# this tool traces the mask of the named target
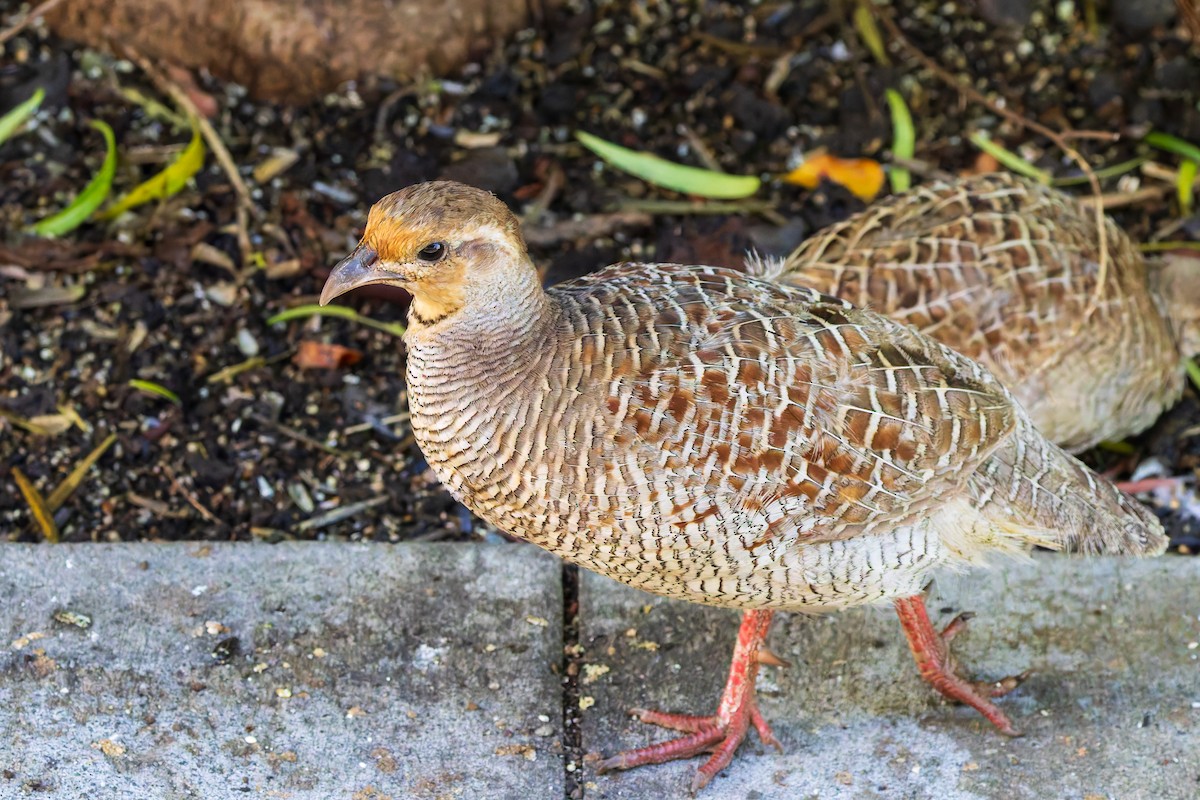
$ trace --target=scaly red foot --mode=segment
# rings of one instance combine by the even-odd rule
[[[895,606],[921,676],[944,696],[975,708],[1002,733],[1009,736],[1021,736],[1009,719],[990,699],[1001,697],[1015,689],[1028,675],[1028,671],[993,682],[971,682],[959,676],[949,645],[953,638],[963,630],[971,615],[961,614],[948,624],[940,634],[934,629],[929,619],[923,597],[918,596],[895,600]]]
[[[709,753],[711,757],[698,770],[691,784],[692,793],[699,791],[727,766],[752,725],[763,742],[782,751],[782,747],[758,709],[754,692],[759,663],[780,663],[777,658],[765,655],[763,647],[773,611],[748,611],[743,616],[726,686],[717,713],[711,716],[696,716],[666,713],[634,708],[630,713],[641,721],[688,734],[665,742],[621,753],[597,763],[597,771],[621,770]]]

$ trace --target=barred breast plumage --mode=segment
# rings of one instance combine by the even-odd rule
[[[1154,517],[1044,438],[1004,387],[976,362],[901,324],[810,289],[778,285],[729,270],[700,266],[621,264],[544,292],[510,212],[492,196],[454,183],[413,186],[376,204],[360,247],[331,274],[322,301],[355,286],[377,282],[406,286],[414,295],[407,336],[409,401],[416,437],[437,475],[466,505],[493,524],[590,569],[663,596],[748,610],[721,712],[700,720],[643,712],[642,719],[692,731],[690,737],[612,758],[602,766],[620,768],[711,750],[716,754],[697,776],[701,785],[726,763],[751,722],[773,743],[752,699],[754,671],[772,609],[821,610],[894,599],[912,641],[924,674],[942,691],[972,704],[1008,733],[1011,723],[979,689],[957,677],[919,602],[922,586],[937,566],[979,563],[992,553],[1019,553],[1036,544],[1060,549],[1141,554],[1161,551],[1165,539]]]
[[[1030,180],[1004,173],[933,183],[884,200],[845,221],[819,231],[784,260],[751,262],[760,277],[816,288],[902,321],[985,365],[1014,394],[1042,433],[1073,452],[1107,439],[1116,440],[1145,429],[1182,394],[1185,358],[1200,353],[1200,267],[1180,261],[1148,264],[1129,237],[1109,219],[1105,222],[1108,262],[1100,289],[1099,238],[1095,212],[1073,197]]]

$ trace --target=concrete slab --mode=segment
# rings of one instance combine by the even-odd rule
[[[562,797],[564,768],[561,756],[561,577],[559,561],[531,547],[439,545],[372,546],[323,544],[202,546],[195,543],[42,547],[0,545],[0,796],[102,800],[253,797],[381,800],[385,798]]]
[[[761,707],[787,751],[782,757],[754,740],[743,745],[730,768],[704,791],[703,800],[789,798],[890,798],[951,800],[973,798],[1195,800],[1200,789],[1200,559],[1175,557],[1143,561],[1111,559],[1079,560],[1050,555],[1022,564],[941,579],[928,603],[932,614],[946,621],[963,609],[979,613],[954,646],[969,675],[994,678],[1032,667],[1038,672],[1001,704],[1027,736],[1014,740],[1003,738],[972,710],[945,704],[919,678],[891,609],[862,609],[821,617],[780,615],[771,636],[772,650],[793,664],[790,669],[767,668],[760,686]],[[608,754],[669,738],[670,733],[632,720],[623,712],[633,705],[687,713],[712,714],[722,688],[738,620],[736,613],[655,599],[590,573],[580,582],[581,644],[586,648],[580,686],[583,697],[583,750]],[[601,776],[585,775],[586,798],[681,798],[699,759]]]

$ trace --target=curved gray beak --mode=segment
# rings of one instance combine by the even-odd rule
[[[380,267],[377,250],[365,244],[361,244],[332,270],[323,288],[319,302],[323,306],[339,296],[353,289],[368,285],[379,284],[388,284],[399,285],[403,283],[403,279],[395,273]]]

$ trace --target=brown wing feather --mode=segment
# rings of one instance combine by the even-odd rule
[[[738,491],[749,510],[803,508],[810,537],[843,538],[881,526],[888,527],[935,502],[942,489],[959,485],[1014,427],[1015,413],[1011,398],[978,366],[884,318],[813,291],[761,282],[734,271],[711,268],[639,265],[636,272],[617,267],[598,273],[590,283],[608,309],[611,329],[605,336],[631,336],[628,360],[614,371],[611,412],[622,419],[613,447],[639,441],[656,453],[670,453],[666,467],[694,472],[715,491],[718,480]],[[654,319],[639,323],[630,317],[637,307],[656,309]],[[641,296],[649,302],[623,307],[622,300]]]

